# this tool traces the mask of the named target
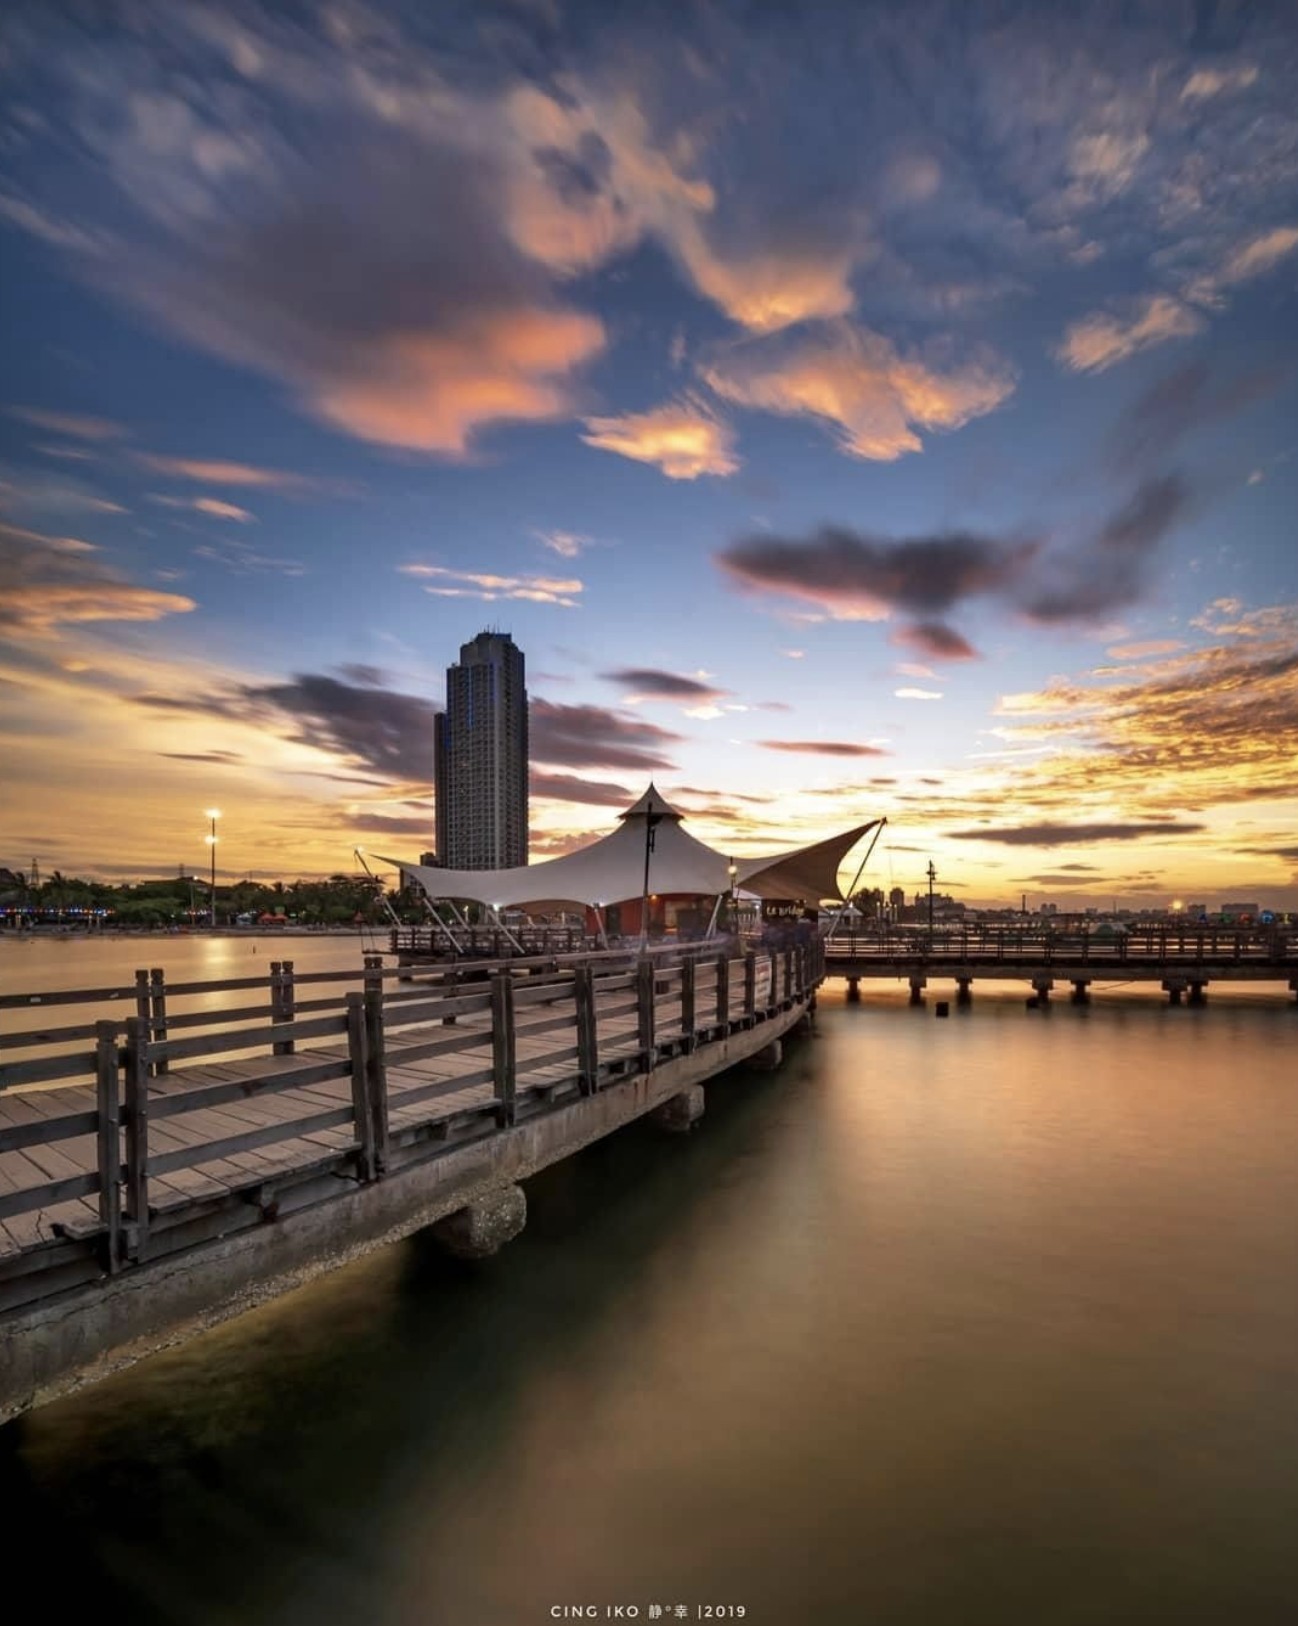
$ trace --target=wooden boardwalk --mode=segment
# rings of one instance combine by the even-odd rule
[[[1298,994],[1298,932],[1278,926],[1234,929],[1152,925],[1117,931],[1107,927],[1057,930],[1035,923],[1021,927],[1000,925],[938,926],[932,930],[884,928],[868,932],[836,933],[824,941],[825,975],[845,978],[852,990],[861,979],[905,978],[916,997],[930,976],[954,979],[964,996],[975,978],[1028,981],[1044,997],[1056,979],[1072,983],[1079,998],[1094,980],[1159,982],[1175,1002],[1185,992],[1197,1000],[1211,981],[1285,982]]]
[[[539,961],[411,974],[370,957],[341,994],[337,972],[295,976],[290,962],[275,962],[269,977],[168,987],[162,971],[137,973],[133,1015],[66,1024],[61,1019],[118,991],[0,996],[0,1332],[7,1312],[140,1270],[251,1226],[267,1226],[305,1207],[344,1200],[349,1191],[597,1096],[681,1056],[717,1051],[717,1066],[727,1066],[725,1040],[809,1002],[821,973],[815,948],[733,957],[702,945],[702,952]],[[177,1015],[175,1005],[197,996],[202,1008]],[[312,985],[336,985],[322,998]]]

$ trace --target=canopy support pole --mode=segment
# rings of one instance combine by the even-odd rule
[[[726,894],[718,894],[716,898],[707,930],[705,935],[709,940],[715,937],[717,924],[723,899]]]
[[[844,908],[839,910],[824,941],[829,942],[833,937],[842,919],[846,907],[851,903],[861,876],[864,871],[880,835],[887,822],[886,817],[879,820],[873,836],[849,889]]]
[[[493,906],[491,912],[498,928],[505,936],[520,956],[524,954],[523,946],[505,924],[498,909]]]
[[[354,848],[354,854],[370,880],[376,883],[378,897],[391,921],[394,926],[400,926],[400,920],[390,903],[384,890],[379,880],[368,867],[363,853],[360,848]]]

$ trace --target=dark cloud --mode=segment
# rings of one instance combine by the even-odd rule
[[[1262,368],[1225,379],[1214,379],[1206,362],[1196,361],[1170,371],[1139,395],[1121,415],[1109,438],[1107,454],[1110,465],[1122,474],[1133,474],[1151,465],[1165,461],[1193,431],[1222,420],[1274,394],[1290,377],[1288,370],[1277,367]]]
[[[715,556],[716,563],[743,589],[776,594],[813,605],[834,618],[882,619],[894,612],[918,618],[896,632],[893,638],[932,659],[976,659],[975,648],[942,618],[945,613],[978,596],[991,596],[1041,623],[1086,623],[1141,599],[1155,548],[1192,509],[1192,491],[1180,474],[1166,473],[1146,479],[1121,506],[1079,539],[1061,538],[1048,548],[1044,538],[997,538],[961,532],[894,540],[827,525],[805,540],[764,535],[741,539]]]
[[[296,723],[295,739],[303,744],[344,756],[396,779],[423,779],[431,777],[434,706],[423,698],[368,686],[358,687],[321,674],[298,674],[286,683],[243,687],[239,693],[251,707],[269,706]]]
[[[204,753],[164,752],[158,754],[163,757],[175,760],[190,761],[221,765],[237,764],[247,760],[243,753],[228,751],[213,751]]]
[[[927,657],[938,660],[978,659],[978,651],[959,633],[944,623],[937,621],[927,621],[913,624],[898,630],[893,639],[894,643],[908,647]]]
[[[1201,824],[1179,821],[1169,818],[1143,823],[1094,823],[1070,825],[1047,823],[1011,827],[976,829],[947,832],[950,839],[994,842],[1010,845],[1057,847],[1107,841],[1122,841],[1161,838],[1168,835],[1197,833],[1207,827]]]
[[[665,751],[684,737],[661,727],[594,705],[562,705],[534,697],[530,704],[530,748],[532,761],[548,765],[582,768],[602,768],[634,772],[648,771],[675,766]]]
[[[341,675],[356,686],[368,688],[381,688],[388,682],[387,674],[381,668],[367,664],[345,663],[338,668]]]
[[[1292,846],[1266,847],[1243,847],[1238,850],[1242,853],[1252,856],[1270,857],[1285,863],[1298,864],[1298,845]]]
[[[423,817],[403,817],[371,813],[362,813],[349,817],[347,822],[349,830],[368,835],[411,837],[425,840],[431,845],[433,837],[433,812],[431,806]]]
[[[975,595],[1007,590],[1027,568],[1040,546],[1034,541],[1011,543],[961,532],[898,540],[882,538],[836,526],[824,526],[807,541],[764,535],[742,539],[716,556],[718,565],[742,586],[813,601],[832,610],[878,612],[896,609],[923,617],[943,612]]]
[[[1191,491],[1182,477],[1169,473],[1143,482],[1125,505],[1104,521],[1088,544],[1079,545],[1056,556],[1043,568],[1041,584],[1029,585],[1019,603],[1030,619],[1043,623],[1085,622],[1133,603],[1142,596],[1150,558],[1156,546],[1187,513],[1191,505]]]
[[[638,696],[691,701],[707,701],[722,697],[730,692],[700,680],[653,668],[625,668],[600,674],[606,679],[620,684]]]
[[[846,742],[820,741],[790,741],[764,740],[756,742],[761,748],[794,754],[815,754],[849,758],[890,756],[892,753],[877,747]]]
[[[1094,887],[1095,883],[1091,878],[1067,873],[1048,873],[1020,877],[1015,884],[1031,884],[1042,886],[1063,888],[1072,887],[1085,888]]]
[[[369,686],[359,687],[324,674],[297,674],[285,682],[260,686],[247,684],[209,697],[142,694],[135,697],[136,703],[150,708],[226,717],[253,724],[283,728],[287,724],[293,741],[342,757],[381,774],[385,781],[429,780],[432,772],[433,717],[437,708],[423,698]]]
[[[625,807],[635,799],[633,793],[624,786],[608,781],[584,780],[572,775],[546,772],[534,769],[530,776],[530,793],[533,798],[549,798],[565,802],[599,806]]]

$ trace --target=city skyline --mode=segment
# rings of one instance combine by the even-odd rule
[[[970,903],[1140,906],[1180,899],[1298,906],[1298,554],[1291,530],[1298,493],[1298,23],[1283,4],[1088,8],[881,4],[805,10],[545,4],[192,7],[147,2],[84,14],[71,4],[15,5],[0,40],[0,342],[7,360],[0,411],[0,865],[117,878],[207,865],[205,808],[221,807],[220,871],[256,877],[346,871],[357,846],[419,858],[433,831],[432,740],[448,657],[487,622],[505,624],[530,661],[533,862],[600,836],[653,779],[703,840],[743,856],[884,814],[889,827],[862,885],[918,891],[927,862]]]

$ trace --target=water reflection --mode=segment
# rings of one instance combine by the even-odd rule
[[[84,1600],[159,1622],[511,1623],[546,1620],[553,1603],[745,1603],[755,1622],[1282,1621],[1298,1613],[1298,1585],[1288,1528],[1298,1486],[1298,1313],[1294,1010],[1253,996],[1170,1012],[1145,999],[1030,1014],[1016,990],[984,991],[958,1023],[905,1008],[903,995],[847,1007],[831,989],[815,1040],[796,1047],[779,1075],[737,1073],[710,1090],[706,1127],[682,1142],[634,1128],[529,1183],[529,1230],[488,1267],[458,1265],[418,1237],[0,1432],[0,1474],[17,1547],[66,1577],[68,1551],[86,1554]]]

